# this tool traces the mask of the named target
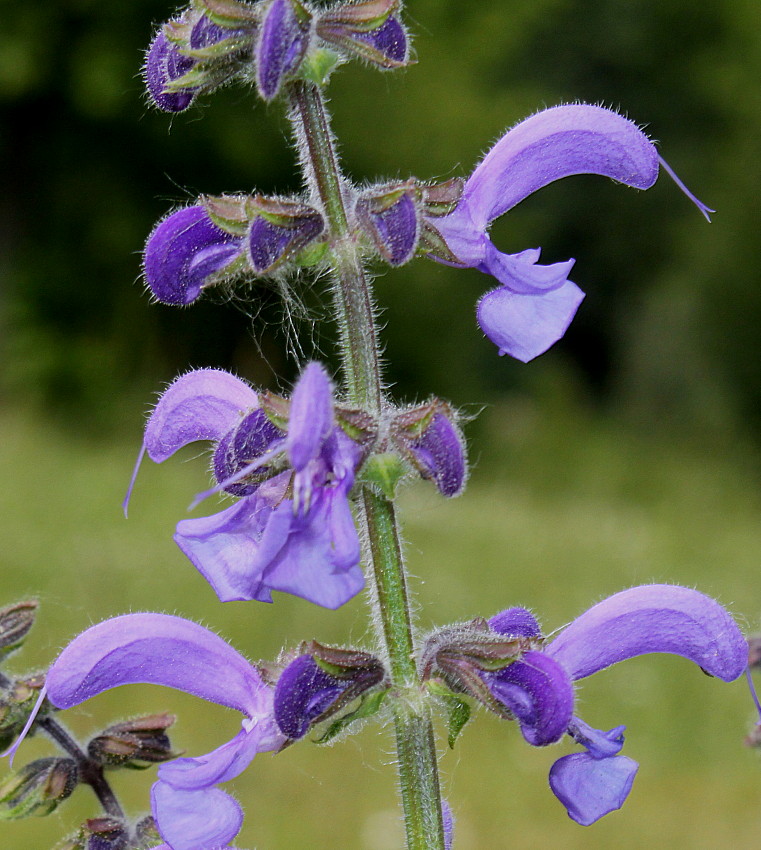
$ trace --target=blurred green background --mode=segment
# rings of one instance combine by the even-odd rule
[[[476,271],[455,271],[422,260],[377,278],[390,383],[401,400],[439,394],[479,416],[468,427],[474,469],[466,497],[444,504],[422,486],[405,495],[405,536],[423,629],[523,603],[535,609],[547,630],[557,629],[602,596],[634,583],[664,580],[692,585],[728,604],[749,631],[759,628],[761,381],[761,246],[757,235],[761,163],[761,8],[756,0],[481,0],[411,0],[405,5],[419,64],[399,75],[350,66],[335,75],[330,94],[345,167],[354,179],[464,176],[503,129],[544,105],[580,100],[617,107],[646,127],[678,174],[719,213],[709,227],[667,178],[640,194],[595,177],[575,177],[547,188],[494,225],[494,240],[506,251],[541,245],[545,263],[577,257],[574,278],[589,294],[564,341],[529,367],[499,358],[475,326],[474,303],[490,282]],[[39,626],[15,669],[45,666],[70,637],[94,621],[132,609],[182,613],[217,629],[254,660],[302,639],[367,642],[366,607],[359,598],[336,615],[284,597],[272,605],[221,604],[175,549],[169,531],[207,479],[198,455],[143,469],[128,523],[118,509],[140,437],[143,412],[166,381],[190,366],[226,366],[264,386],[283,387],[294,374],[293,343],[274,292],[264,286],[253,309],[218,297],[182,311],[151,305],[139,280],[141,247],[156,218],[202,192],[298,189],[282,107],[265,107],[240,88],[225,89],[179,117],[148,110],[137,71],[154,26],[173,11],[156,0],[40,0],[33,4],[3,4],[6,37],[0,55],[0,181],[0,351],[3,600],[34,594],[44,601]],[[572,824],[545,786],[548,766],[567,746],[531,750],[510,725],[481,716],[442,759],[447,794],[458,818],[455,850],[669,846],[673,848],[759,847],[761,763],[741,742],[753,717],[746,688],[712,681],[680,659],[647,657],[610,670],[580,687],[581,714],[598,727],[628,723],[627,753],[643,764],[626,808],[587,830]],[[248,812],[239,846],[264,850],[392,850],[400,845],[390,733],[372,726],[332,748],[298,746],[277,757],[261,756],[235,787]],[[226,740],[238,717],[174,693],[135,687],[92,701],[70,723],[85,738],[119,715],[170,708],[180,715],[175,744],[196,755]],[[95,810],[85,789],[56,816],[2,827],[3,848],[44,849]],[[304,321],[297,329],[304,356],[333,357],[330,325]],[[144,807],[151,775],[114,780],[136,815]],[[294,289],[316,316],[323,284],[304,280]],[[33,740],[21,756],[49,752],[43,740]]]

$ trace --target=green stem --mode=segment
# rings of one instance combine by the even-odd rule
[[[393,503],[365,488],[358,507],[359,521],[366,531],[367,559],[373,577],[379,622],[379,635],[388,656],[392,685],[396,693],[395,725],[400,783],[408,850],[445,850],[436,749],[430,712],[422,693],[413,653],[413,632],[399,532]],[[342,177],[321,92],[315,84],[297,80],[288,86],[297,138],[306,141],[300,153],[307,178],[318,192],[327,222],[335,266],[334,297],[340,336],[340,347],[349,403],[380,416],[383,404],[379,350],[372,296],[354,234],[346,201],[351,191]]]

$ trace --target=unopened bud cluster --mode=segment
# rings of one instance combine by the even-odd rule
[[[235,0],[198,0],[158,30],[147,53],[144,74],[149,97],[158,108],[170,112],[182,112],[190,106],[199,93],[212,90],[235,78],[255,82],[259,95],[266,101],[274,100],[287,80],[300,78],[322,83],[336,66],[350,59],[359,59],[385,70],[406,66],[409,60],[409,46],[406,32],[397,15],[398,0],[376,0],[317,9],[298,0],[262,0],[256,3],[246,3]]]

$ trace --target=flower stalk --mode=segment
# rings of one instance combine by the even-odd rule
[[[429,711],[419,697],[420,685],[413,655],[412,625],[399,532],[393,503],[366,488],[361,496],[358,514],[374,588],[379,636],[388,658],[393,689],[398,693],[394,716],[401,792],[408,850],[444,850],[444,831],[434,735]],[[319,193],[327,223],[334,262],[334,292],[341,358],[348,402],[376,415],[382,411],[382,393],[379,351],[371,291],[347,212],[345,190],[323,97],[317,85],[302,80],[289,83],[295,134],[306,142],[301,155],[303,167]]]

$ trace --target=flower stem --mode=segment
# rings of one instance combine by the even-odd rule
[[[379,624],[378,630],[388,658],[392,683],[397,696],[394,715],[400,782],[408,850],[445,850],[437,759],[431,717],[422,693],[413,653],[412,625],[399,532],[393,502],[365,488],[358,507],[359,523],[365,528],[366,556],[374,582]],[[379,350],[371,290],[352,228],[351,209],[346,206],[353,190],[342,177],[322,93],[316,85],[302,80],[288,84],[296,138],[305,142],[298,147],[306,177],[319,195],[327,222],[334,260],[334,296],[348,401],[378,416],[383,406]]]

